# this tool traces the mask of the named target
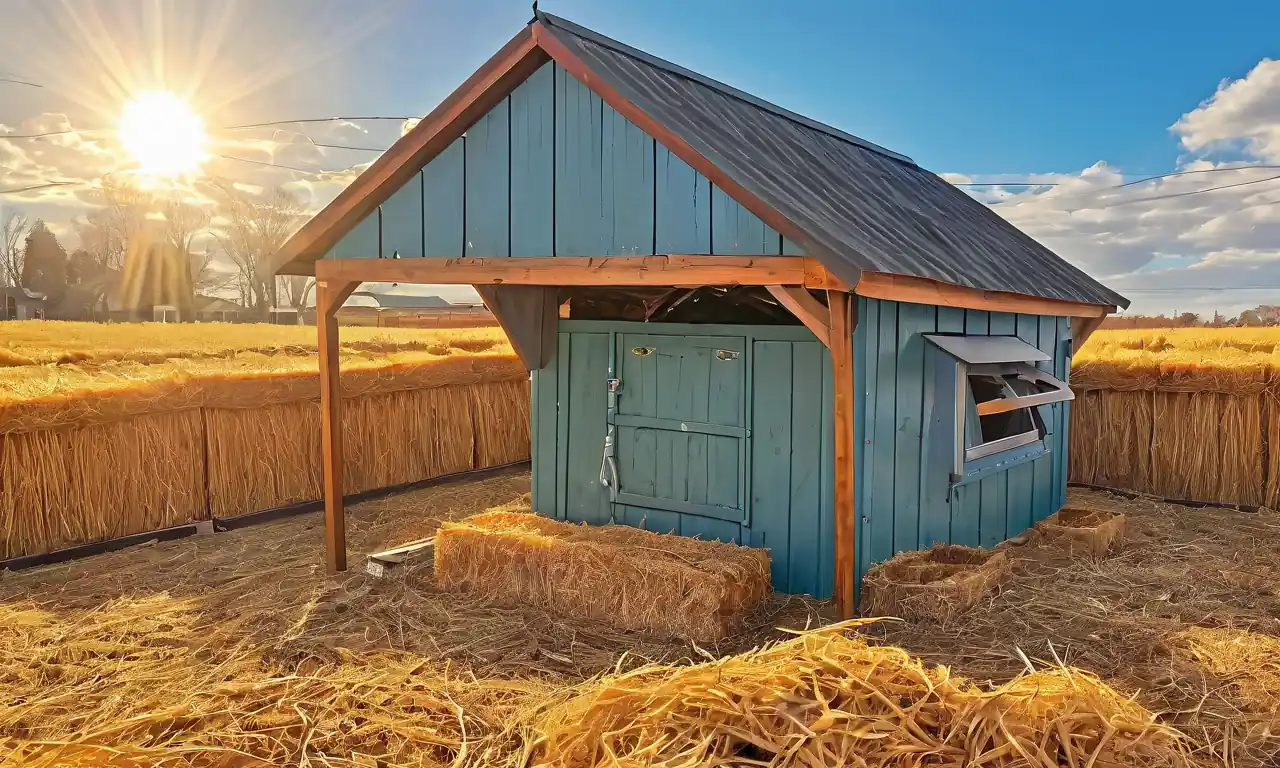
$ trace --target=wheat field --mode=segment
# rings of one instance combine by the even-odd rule
[[[44,321],[0,323],[0,559],[42,553],[82,543],[315,499],[320,495],[320,426],[318,362],[315,327],[235,324],[102,324]],[[345,489],[356,493],[529,458],[529,390],[526,371],[498,329],[419,330],[342,327],[340,353],[344,402]]]

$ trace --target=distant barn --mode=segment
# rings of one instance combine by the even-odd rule
[[[870,564],[938,541],[991,546],[1058,510],[1065,500],[1071,351],[1103,318],[1128,302],[951,185],[905,157],[553,16],[542,13],[290,240],[279,256],[281,273],[317,275],[325,410],[329,566],[344,569],[335,310],[360,281],[474,284],[533,373],[533,506],[545,516],[597,524],[613,522],[769,548],[776,590],[836,597],[841,613],[851,614],[856,584]]]

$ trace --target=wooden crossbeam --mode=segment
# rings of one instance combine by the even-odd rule
[[[391,259],[327,259],[316,262],[317,279],[440,284],[578,286],[642,286],[651,285],[699,287],[709,285],[806,285],[806,259],[802,257],[756,256],[665,255],[659,256],[463,258],[426,257]],[[810,287],[827,288],[825,279],[822,284]]]

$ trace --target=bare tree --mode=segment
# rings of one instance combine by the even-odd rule
[[[315,281],[313,277],[293,275],[282,275],[276,277],[278,295],[291,307],[301,310],[307,306],[307,302],[315,286]]]
[[[192,247],[195,239],[209,228],[213,216],[209,210],[186,201],[176,193],[172,193],[164,203],[162,211],[164,217],[163,238],[189,263],[193,287],[198,291],[220,287],[225,283],[211,268],[213,253],[207,248],[201,253],[193,252]]]
[[[270,260],[297,227],[303,214],[303,205],[284,189],[276,188],[263,196],[254,196],[224,181],[216,181],[215,185],[221,194],[219,209],[221,221],[216,234],[222,249],[237,269],[236,284],[245,306],[264,312],[276,304],[276,279],[270,268]]]
[[[10,211],[0,222],[0,280],[4,284],[20,287],[25,257],[25,248],[24,241],[30,226],[28,217],[15,211]]]

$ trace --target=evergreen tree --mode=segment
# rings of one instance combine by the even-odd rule
[[[51,304],[56,304],[64,296],[67,285],[67,253],[54,234],[43,221],[38,220],[32,227],[25,240],[25,253],[21,283],[27,290],[44,294]]]

